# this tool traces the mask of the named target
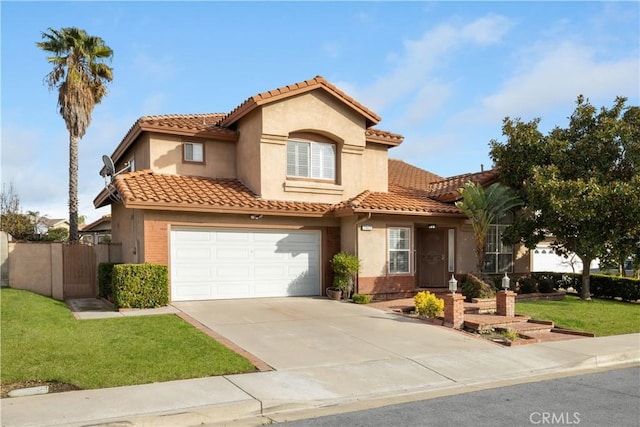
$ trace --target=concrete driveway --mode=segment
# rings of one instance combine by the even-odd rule
[[[495,344],[451,330],[362,305],[330,300],[323,298],[289,297],[283,298],[225,300],[172,303],[175,307],[255,356],[277,370],[305,368],[395,359],[409,359],[415,361],[431,356],[455,353],[457,357],[465,357],[463,353],[497,348]]]

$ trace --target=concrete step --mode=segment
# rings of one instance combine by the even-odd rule
[[[554,325],[552,321],[545,322],[528,320],[529,321],[517,323],[509,323],[502,325],[494,325],[494,329],[511,329],[515,330],[519,333],[527,335],[534,333],[550,332]]]

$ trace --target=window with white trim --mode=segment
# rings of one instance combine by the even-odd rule
[[[388,266],[390,274],[406,274],[410,273],[410,264],[411,233],[411,229],[407,227],[390,227],[388,230]]]
[[[500,218],[492,224],[490,224],[485,242],[484,273],[500,273],[513,271],[513,246],[502,244],[502,237],[504,232],[513,221],[513,217],[511,212]]]
[[[328,180],[335,180],[336,160],[336,148],[334,144],[328,143],[322,143],[313,141],[289,140],[287,143],[287,176]]]
[[[204,149],[202,143],[186,142],[183,145],[183,160],[186,162],[191,162],[204,163]]]

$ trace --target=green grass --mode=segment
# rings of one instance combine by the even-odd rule
[[[556,327],[593,333],[597,336],[606,336],[640,332],[640,304],[598,299],[590,301],[584,301],[574,296],[566,296],[561,300],[517,302],[515,309],[517,314],[526,315],[537,320],[551,320],[555,322]]]
[[[255,371],[255,367],[248,361],[206,335],[175,315],[143,316],[79,321],[74,318],[65,303],[25,291],[4,288],[0,290],[1,304],[1,322],[0,377],[3,387],[13,383],[34,382],[57,382],[71,384],[82,389],[100,388],[249,372]]]

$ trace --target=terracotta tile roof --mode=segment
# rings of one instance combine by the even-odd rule
[[[451,202],[457,200],[459,197],[458,189],[463,187],[466,182],[471,181],[485,186],[497,181],[499,173],[494,169],[485,171],[454,176],[440,181],[430,183],[428,192],[429,196],[442,202]]]
[[[444,180],[444,178],[399,160],[389,159],[388,166],[389,184],[394,184],[398,186],[415,189],[429,190],[430,183]]]
[[[404,138],[402,135],[397,134],[379,129],[374,128],[370,128],[365,131],[366,142],[370,142],[381,143],[386,145],[395,146],[399,145],[403,142]]]
[[[334,96],[365,117],[367,121],[367,127],[377,124],[381,119],[378,115],[361,104],[327,81],[321,76],[316,76],[315,78],[296,83],[258,94],[250,97],[220,120],[219,124],[223,126],[229,126],[258,106],[284,99],[314,90],[321,89]]]
[[[336,205],[335,210],[339,212],[342,211],[346,213],[355,212],[365,212],[395,214],[416,215],[447,214],[451,214],[462,215],[461,211],[453,205],[444,203],[431,199],[426,191],[406,188],[391,184],[387,193],[366,191],[347,201]]]
[[[237,179],[216,179],[203,177],[157,174],[149,170],[145,170],[119,175],[115,178],[115,186],[125,206],[129,207],[216,212],[239,213],[256,213],[304,216],[302,215],[322,216],[328,213],[333,208],[331,204],[265,200],[259,198]]]
[[[231,141],[237,141],[239,135],[236,131],[219,126],[218,123],[225,114],[223,113],[208,113],[204,114],[183,114],[161,115],[144,116],[138,119],[132,126],[111,156],[115,164],[141,133],[145,131],[187,136],[190,137],[202,137],[213,138]]]

